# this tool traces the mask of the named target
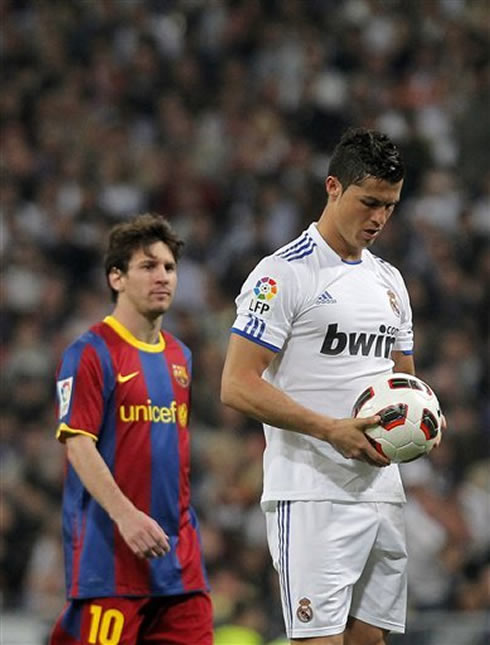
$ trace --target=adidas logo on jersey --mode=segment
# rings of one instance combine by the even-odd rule
[[[316,304],[333,304],[337,302],[335,298],[326,290],[316,299]]]
[[[335,356],[340,354],[347,349],[348,353],[353,356],[360,355],[364,356],[373,355],[376,357],[382,357],[389,358],[396,339],[396,335],[399,330],[392,326],[380,325],[379,330],[379,334],[372,333],[368,334],[364,332],[356,333],[357,332],[346,333],[338,330],[338,323],[333,323],[328,325],[327,330],[321,350],[321,353],[326,355]]]

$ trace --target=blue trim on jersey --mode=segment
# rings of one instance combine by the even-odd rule
[[[258,339],[261,339],[265,331],[266,325],[265,321],[250,313],[247,313],[250,319],[246,326],[244,332]]]
[[[402,354],[405,355],[413,355],[413,350],[402,350]]]
[[[311,254],[317,245],[313,238],[306,233],[305,239],[294,245],[295,248],[287,249],[284,251],[279,253],[278,256],[290,262],[304,257]]]
[[[301,237],[297,241],[290,244],[285,248],[277,252],[277,257],[282,257],[286,254],[290,253],[290,252],[295,250],[299,246],[303,244],[310,236],[307,232],[304,232]]]
[[[288,623],[288,635],[292,636],[293,618],[293,614],[291,596],[289,568],[289,554],[290,532],[290,501],[278,501],[278,526],[279,548],[280,572],[280,580],[283,593],[284,602],[287,612],[286,618]]]
[[[281,349],[273,345],[248,334],[241,330],[235,327],[231,327],[231,332],[243,337],[255,343],[265,347],[276,353],[280,352]]]
[[[349,261],[341,258],[341,261],[346,264],[351,265],[357,265],[362,263],[363,261],[362,259],[355,261]]]
[[[280,253],[279,257],[286,259],[292,258],[306,249],[316,244],[310,236],[306,236],[302,243],[296,246],[296,248]]]
[[[286,565],[287,569],[286,570],[287,588],[289,599],[290,616],[291,626],[292,628],[293,616],[291,594],[290,573],[289,560],[290,538],[290,526],[291,506],[291,502],[287,500],[286,505],[287,510],[286,523]]]
[[[279,567],[278,574],[279,572],[279,581],[284,608],[287,606],[287,595],[285,585],[284,577],[283,554],[283,542],[282,501],[279,501],[277,507],[277,525],[278,537]],[[286,631],[289,636],[290,631],[289,616],[289,611],[285,611],[284,614],[285,614],[284,618],[286,623]]]
[[[180,479],[179,434],[177,423],[160,422],[151,422],[150,436],[152,461],[151,466],[151,486],[150,515],[164,528],[169,537],[171,552],[164,557],[150,562],[151,579],[150,584],[153,592],[161,592],[162,582],[175,593],[184,593],[180,575],[182,568],[176,556],[179,528],[179,483]],[[139,354],[149,398],[154,406],[170,407],[175,397],[171,376],[164,356],[160,353],[151,354],[140,350]],[[165,455],[165,462],[154,462],[152,457]]]
[[[288,259],[286,260],[289,262],[301,259],[307,256],[312,254],[316,246],[317,246],[316,243],[313,243],[312,247],[301,254],[295,256]]]

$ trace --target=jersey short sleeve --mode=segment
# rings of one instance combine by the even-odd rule
[[[290,332],[292,323],[297,309],[300,291],[298,282],[298,278],[288,263],[275,256],[270,256],[263,259],[249,275],[242,287],[241,291],[236,300],[237,316],[231,331],[242,336],[275,352],[280,352]]]
[[[56,408],[58,423],[56,437],[63,443],[67,436],[75,434],[85,434],[97,440],[104,416],[104,401],[106,397],[107,385],[107,369],[104,369],[103,361],[97,350],[96,344],[79,339],[67,349],[63,355],[57,374],[57,403]]]
[[[394,350],[403,352],[407,354],[412,354],[413,352],[414,341],[412,317],[412,313],[409,296],[407,289],[401,274],[397,271],[399,284],[397,292],[398,291],[400,302],[400,326],[394,346]]]

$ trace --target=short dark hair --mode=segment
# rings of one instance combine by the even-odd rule
[[[135,216],[128,220],[116,225],[110,230],[104,262],[106,278],[112,293],[113,302],[117,300],[117,293],[110,285],[108,278],[111,271],[115,268],[124,273],[127,272],[130,260],[134,252],[142,247],[145,251],[152,243],[160,241],[168,246],[177,262],[181,255],[184,243],[175,232],[166,218],[156,213],[143,213]]]
[[[398,149],[388,136],[376,131],[363,128],[350,128],[343,135],[334,150],[329,165],[328,174],[337,178],[340,182],[344,191],[350,184],[359,184],[368,176],[394,183],[398,182],[403,178],[405,169]]]

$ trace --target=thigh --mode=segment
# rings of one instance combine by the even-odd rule
[[[380,519],[377,538],[362,575],[354,590],[350,615],[364,622],[382,629],[403,633],[405,628],[407,596],[407,580],[406,575],[407,555],[405,538],[403,506],[398,504],[376,504],[378,515]]]
[[[283,613],[288,637],[299,639],[334,635],[344,632],[350,607],[353,587],[361,575],[375,539],[377,530],[377,518],[370,504],[344,504],[327,501],[280,501],[273,510],[266,512],[268,540],[274,565],[279,575]]]
[[[148,599],[114,598],[95,598],[97,599],[73,600],[67,603],[54,627],[49,641],[50,645],[133,645],[137,642],[139,630],[144,618],[144,612]]]
[[[154,598],[151,603],[152,609],[147,620],[142,628],[139,643],[147,645],[151,644],[156,645],[212,645],[213,637],[212,607],[209,594],[203,592],[193,594],[169,597]]]
[[[345,634],[343,645],[364,645],[368,644],[375,645],[386,645],[389,631],[380,628],[366,623],[355,618],[349,617]]]

